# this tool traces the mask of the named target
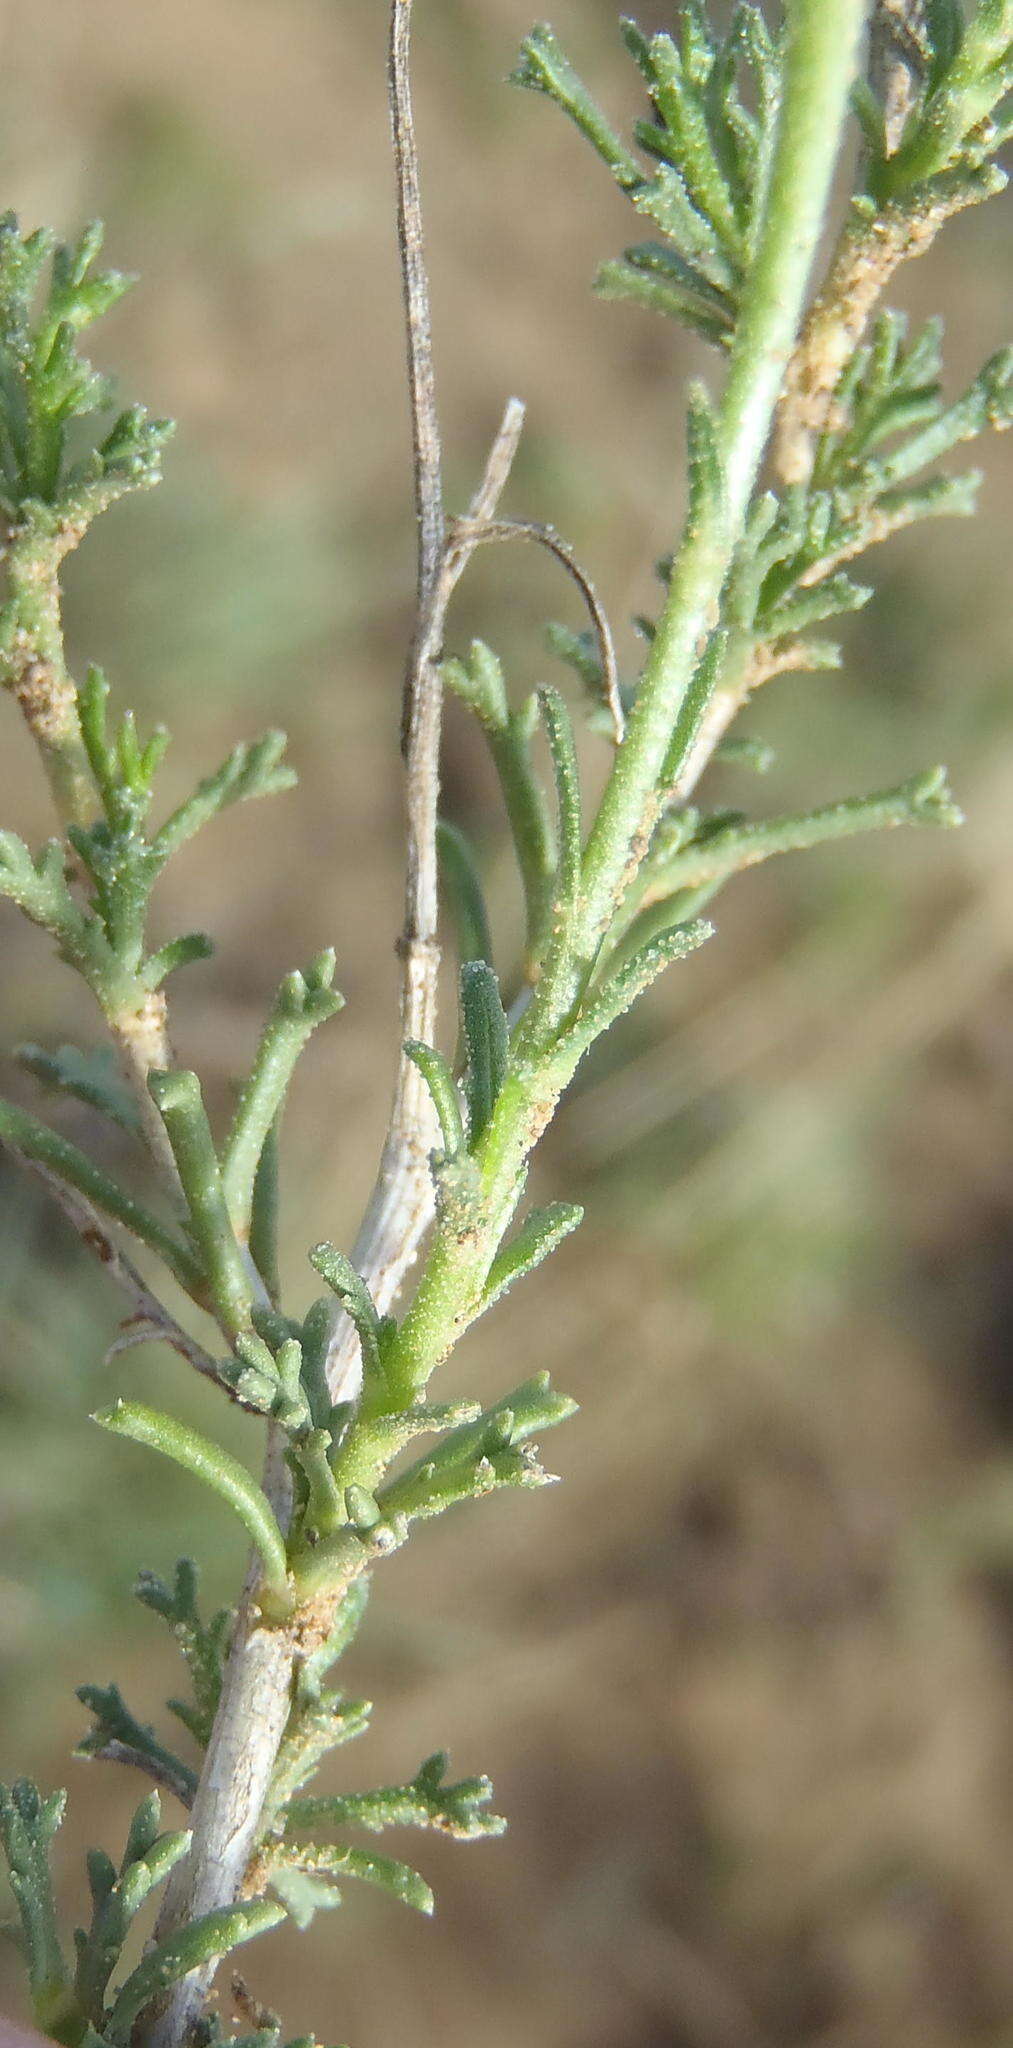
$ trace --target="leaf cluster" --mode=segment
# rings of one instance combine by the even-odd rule
[[[11,523],[23,522],[41,535],[63,523],[82,527],[123,494],[159,481],[161,452],[172,429],[170,421],[152,419],[137,405],[119,413],[100,441],[79,454],[73,449],[72,428],[110,410],[115,395],[112,381],[95,370],[79,349],[79,337],[120,300],[134,280],[120,272],[95,268],[104,241],[101,222],[90,223],[75,244],[62,244],[44,227],[22,237],[16,215],[0,217],[0,510]]]
[[[111,1981],[137,1914],[189,1849],[189,1831],[162,1832],[159,1794],[151,1791],[136,1809],[118,1866],[102,1848],[91,1849],[86,1860],[91,1906],[90,1925],[75,1930],[75,1964],[69,1962],[60,1943],[49,1859],[51,1842],[62,1820],[66,1794],[57,1793],[44,1800],[31,1780],[19,1780],[12,1787],[0,1786],[0,1829],[20,1918],[21,1933],[38,2025],[66,2048],[128,2048],[135,2020],[158,1995],[209,1957],[226,1953],[284,1918],[282,1905],[266,1898],[252,1899],[197,1919],[181,1932],[149,1946],[141,1962],[115,1987]]]
[[[658,238],[638,242],[600,268],[594,287],[602,297],[626,300],[676,318],[709,341],[727,347],[733,336],[765,206],[781,90],[780,44],[756,5],[737,4],[725,35],[713,29],[704,6],[693,0],[681,10],[677,32],[646,35],[631,18],[621,20],[622,37],[647,86],[652,113],[634,124],[634,141],[646,164],[616,135],[546,24],[536,26],[524,42],[512,81],[550,96],[584,134],[639,214],[649,221]]]
[[[968,20],[961,0],[929,0],[909,28],[906,51],[902,51],[911,84],[910,104],[899,139],[891,137],[884,99],[866,82],[856,89],[853,101],[866,138],[868,191],[877,203],[895,202],[919,190],[927,195],[945,179],[979,183],[983,193],[997,185],[992,160],[1013,133],[1013,15],[1008,0],[980,0]]]
[[[258,1885],[272,1893],[300,1929],[321,1909],[339,1905],[338,1877],[366,1882],[429,1914],[433,1908],[432,1892],[420,1874],[398,1860],[332,1838],[337,1830],[376,1834],[395,1828],[431,1829],[467,1842],[502,1834],[506,1822],[487,1811],[493,1788],[485,1776],[446,1782],[447,1756],[440,1752],[426,1759],[409,1783],[341,1794],[308,1796],[303,1792],[329,1754],[368,1731],[372,1706],[324,1682],[355,1637],[367,1606],[368,1580],[361,1577],[344,1597],[325,1643],[303,1663],[262,1820],[257,1863]],[[196,1567],[180,1559],[171,1586],[152,1573],[141,1573],[135,1590],[140,1601],[168,1624],[187,1665],[193,1689],[193,1700],[170,1699],[167,1705],[202,1750],[209,1740],[232,1629],[233,1613],[223,1609],[205,1623],[198,1609]],[[81,1686],[77,1695],[94,1715],[93,1725],[77,1747],[78,1756],[136,1764],[189,1808],[197,1782],[195,1769],[160,1743],[151,1727],[137,1721],[115,1686]],[[89,1870],[99,1882],[97,1931],[79,1968],[93,2025],[103,2031],[95,2015],[133,1914],[149,1890],[185,1851],[189,1836],[167,1836],[153,1860],[145,1847],[150,1883],[144,1885],[137,1870],[129,1881],[125,1911],[122,1886],[112,1892],[108,1861],[96,1850],[89,1859]],[[503,1449],[514,1427],[518,1440],[535,1424],[545,1427],[569,1408],[548,1394],[542,1379],[515,1396],[516,1422],[503,1405],[457,1435],[457,1444],[444,1461],[445,1471],[462,1470],[487,1449]],[[158,1814],[158,1794],[151,1794],[138,1811],[130,1839],[135,1847]],[[41,1809],[34,1850],[37,1864],[52,1811]],[[98,1986],[100,1954],[105,1975]]]
[[[36,857],[14,833],[0,833],[0,892],[54,938],[60,957],[88,983],[106,1015],[113,1018],[142,1005],[176,968],[210,955],[212,942],[202,933],[185,933],[148,954],[144,939],[151,893],[170,856],[212,818],[235,802],[290,788],[295,776],[281,761],[285,737],[276,731],[239,748],[150,834],[147,829],[156,773],[168,744],[167,730],[159,726],[142,746],[130,711],[112,734],[108,726],[108,684],[99,669],[92,668],[77,695],[78,718],[96,793],[98,814],[91,825],[68,825],[69,850],[86,882],[87,900],[81,903],[64,841],[52,840]],[[62,1069],[53,1068],[47,1078],[57,1086],[67,1086]],[[104,1089],[100,1106],[109,1110],[109,1092]]]

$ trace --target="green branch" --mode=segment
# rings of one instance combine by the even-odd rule
[[[658,624],[624,742],[620,748],[586,849],[578,946],[583,959],[591,959],[621,889],[631,852],[652,824],[656,789],[678,713],[697,661],[701,638],[709,632],[740,532],[799,325],[806,287],[821,234],[865,9],[865,0],[788,0],[783,93],[766,208],[746,286],[716,429],[723,492],[692,518],[673,569],[667,601]]]

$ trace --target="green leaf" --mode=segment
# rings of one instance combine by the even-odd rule
[[[286,744],[285,733],[271,730],[257,741],[238,745],[215,773],[201,781],[194,793],[172,813],[152,842],[153,855],[163,865],[177,849],[227,806],[246,799],[278,793],[291,788],[296,782],[295,772],[280,761]]]
[[[131,1864],[145,1857],[159,1837],[161,1814],[161,1802],[157,1791],[153,1791],[143,1798],[135,1810],[129,1827],[126,1845],[120,1868],[122,1874]]]
[[[91,1419],[114,1433],[157,1450],[192,1473],[219,1495],[237,1514],[260,1553],[264,1566],[266,1587],[284,1605],[288,1598],[288,1570],[284,1539],[267,1497],[238,1460],[189,1426],[138,1403],[119,1400],[109,1408],[96,1412]]]
[[[1013,424],[1013,346],[1005,346],[988,359],[966,393],[949,408],[939,410],[924,428],[874,465],[871,478],[878,492],[889,492],[961,444],[990,428],[1001,431]]]
[[[442,665],[443,679],[446,687],[473,711],[489,731],[502,731],[507,725],[509,713],[505,681],[501,664],[490,648],[481,640],[473,640],[466,660],[448,658]]]
[[[782,638],[790,634],[802,633],[829,618],[847,614],[863,608],[875,594],[871,586],[857,584],[842,571],[824,577],[806,588],[800,586],[794,593],[761,614],[758,622],[763,632],[771,637]]]
[[[426,1456],[413,1464],[379,1494],[379,1506],[386,1521],[403,1514],[410,1520],[430,1517],[453,1505],[505,1486],[531,1487],[549,1483],[531,1451],[531,1438],[576,1413],[576,1403],[552,1389],[548,1373],[541,1371],[475,1419],[448,1433]]]
[[[240,1096],[221,1160],[222,1189],[233,1227],[242,1237],[249,1229],[254,1182],[268,1134],[280,1114],[297,1060],[315,1029],[342,1009],[344,998],[332,988],[336,959],[332,949],[319,954],[304,972],[293,971],[283,981],[261,1039],[251,1073]]]
[[[81,528],[89,526],[96,517],[132,491],[152,488],[161,481],[163,449],[176,431],[172,420],[150,417],[142,406],[135,405],[122,412],[101,444],[67,469],[61,505],[66,519]]]
[[[371,1702],[353,1699],[332,1690],[319,1688],[319,1667],[313,1668],[307,1681],[307,1691],[298,1690],[277,1759],[261,1823],[261,1835],[264,1840],[280,1829],[280,1816],[294,1794],[311,1779],[324,1755],[367,1732],[372,1711]]]
[[[624,189],[634,188],[642,182],[641,169],[635,158],[625,149],[564,54],[551,27],[543,23],[535,26],[522,43],[517,63],[509,78],[511,83],[540,91],[556,101],[584,134]]]
[[[556,690],[544,686],[538,694],[552,760],[558,811],[560,848],[557,881],[558,901],[562,907],[571,907],[579,887],[583,846],[580,780],[572,726],[564,700]]]
[[[405,1054],[419,1070],[425,1080],[439,1121],[446,1160],[458,1159],[468,1149],[457,1085],[447,1062],[437,1049],[417,1041],[407,1041],[404,1048]]]
[[[112,1756],[120,1760],[123,1751],[129,1751],[139,1764],[150,1763],[159,1783],[171,1788],[184,1806],[191,1805],[198,1780],[192,1768],[158,1741],[150,1724],[140,1722],[127,1706],[117,1686],[112,1683],[105,1687],[87,1683],[77,1688],[76,1696],[94,1716],[94,1725],[77,1743],[74,1754],[80,1758]]]
[[[721,763],[746,767],[760,775],[767,774],[774,765],[776,758],[775,750],[770,744],[757,739],[740,736],[726,736],[715,748],[713,758]]]
[[[695,382],[689,386],[687,409],[687,454],[689,491],[688,530],[692,531],[719,516],[725,499],[724,473],[717,432],[717,420],[711,396],[703,384]]]
[[[720,628],[711,634],[702,658],[698,661],[679,709],[662,769],[659,786],[664,797],[668,798],[679,786],[681,777],[690,759],[707,711],[719,681],[729,644],[729,634]]]
[[[676,275],[673,264],[663,266],[637,259],[637,252],[631,249],[623,257],[605,260],[596,271],[593,286],[596,296],[608,302],[629,303],[678,321],[709,343],[726,346],[735,330],[732,310],[710,304],[710,293],[704,294],[694,274]]]
[[[479,1416],[451,1432],[420,1463],[443,1469],[480,1457],[494,1444],[519,1444],[548,1429],[556,1426],[577,1412],[577,1403],[553,1389],[548,1371],[541,1370],[533,1375]]]
[[[475,709],[482,723],[503,797],[524,893],[528,968],[535,975],[551,934],[557,859],[555,839],[546,798],[532,761],[532,743],[541,721],[538,696],[531,692],[516,710],[509,709],[501,666],[488,648],[478,641],[472,645],[467,668],[450,663],[449,683]]]
[[[555,1057],[560,1065],[570,1071],[589,1046],[626,1012],[667,966],[688,956],[713,935],[713,926],[700,919],[680,925],[658,936],[631,958],[583,1007],[573,1025],[557,1041]]]
[[[1013,23],[1008,0],[980,0],[969,21],[963,24],[953,10],[937,4],[927,25],[933,49],[929,89],[906,126],[899,148],[872,166],[871,186],[878,203],[896,200],[948,172],[964,167],[972,170],[986,164],[1000,142],[991,115],[1013,88]]]
[[[460,1006],[467,1057],[465,1088],[468,1109],[470,1146],[474,1148],[484,1133],[491,1118],[506,1075],[509,1053],[509,1031],[496,977],[492,969],[483,961],[463,962],[460,971]]]
[[[194,1238],[200,1252],[215,1309],[224,1328],[231,1336],[250,1328],[251,1280],[229,1216],[221,1174],[197,1075],[186,1070],[154,1071],[148,1074],[148,1088],[164,1124],[187,1204]]]
[[[270,1883],[280,1891],[279,1876],[284,1883],[285,1873],[298,1872],[315,1879],[350,1878],[373,1885],[398,1901],[430,1916],[435,1904],[431,1889],[419,1874],[402,1862],[361,1849],[334,1845],[286,1845],[272,1854],[270,1861]]]
[[[214,952],[214,943],[205,933],[191,932],[180,936],[168,942],[145,961],[141,974],[142,987],[152,993],[162,986],[169,975],[181,967],[210,958]]]
[[[347,1518],[354,1528],[364,1533],[374,1530],[384,1518],[373,1493],[360,1484],[352,1483],[346,1487],[344,1496]]]
[[[272,1891],[278,1896],[297,1929],[302,1933],[309,1927],[318,1911],[335,1909],[341,1905],[341,1895],[327,1878],[309,1874],[299,1869],[287,1867],[275,1860],[272,1866],[270,1882]]]
[[[441,876],[449,908],[460,961],[478,959],[492,961],[492,941],[479,870],[473,850],[465,834],[457,827],[442,819],[437,822],[436,837]]]
[[[575,673],[591,701],[598,705],[603,693],[603,673],[595,635],[588,630],[576,632],[557,621],[550,621],[545,628],[545,641],[550,650]]]
[[[140,2012],[172,1984],[277,1925],[285,1916],[284,1906],[262,1897],[211,1912],[156,1945],[128,1978],[115,1999],[106,2026],[106,2035],[113,2048],[128,2048],[133,2025]]]
[[[343,1495],[336,1483],[329,1460],[332,1443],[331,1431],[323,1428],[300,1429],[298,1437],[293,1439],[288,1456],[293,1470],[301,1473],[305,1483],[306,1499],[297,1516],[300,1535],[311,1530],[315,1536],[324,1536],[345,1525],[347,1517]]]
[[[85,1052],[70,1044],[62,1045],[53,1053],[35,1044],[27,1043],[15,1048],[14,1056],[20,1066],[49,1090],[71,1096],[98,1110],[133,1135],[139,1131],[140,1123],[134,1098],[117,1072],[115,1055],[112,1048]]]
[[[199,1292],[203,1285],[203,1271],[187,1247],[134,1197],[111,1181],[106,1174],[75,1146],[22,1110],[0,1099],[0,1140],[26,1159],[35,1162],[80,1193],[152,1250],[166,1265],[189,1293]]]
[[[651,870],[651,897],[700,888],[770,857],[860,833],[908,824],[957,826],[963,818],[948,789],[945,769],[937,767],[913,776],[895,788],[823,806],[811,812],[755,822],[735,821],[690,841]]]
[[[923,0],[924,26],[932,56],[927,82],[929,92],[935,91],[941,82],[943,76],[960,52],[964,36],[964,13],[962,0]]]
[[[464,1841],[500,1836],[507,1826],[503,1817],[483,1811],[493,1796],[493,1786],[487,1777],[470,1778],[448,1786],[444,1781],[448,1760],[446,1753],[438,1752],[426,1760],[410,1784],[330,1797],[305,1797],[292,1800],[286,1812],[286,1831],[323,1826],[356,1827],[378,1833],[395,1826],[429,1827]]]
[[[742,283],[740,266],[728,256],[712,224],[693,203],[677,167],[665,161],[659,163],[651,180],[631,195],[635,208],[641,216],[652,221],[681,254],[684,260],[706,277],[711,286],[723,292],[730,303]]]
[[[40,2027],[58,2040],[70,2043],[80,2029],[79,2018],[59,1940],[49,1863],[49,1845],[62,1820],[67,1795],[62,1791],[44,1800],[33,1782],[22,1778],[9,1787],[0,1784],[0,1829],[12,1890],[19,1910],[35,2016]]]
[[[327,1377],[328,1357],[336,1326],[336,1311],[333,1296],[328,1295],[317,1299],[308,1310],[300,1331],[302,1389],[314,1426],[331,1427],[332,1398]]]
[[[278,1119],[266,1134],[254,1177],[251,1205],[248,1244],[255,1267],[272,1301],[278,1301],[281,1289],[279,1266],[279,1208],[280,1204]]]
[[[1,831],[0,836],[0,893],[16,904],[30,920],[48,931],[70,952],[76,954],[81,943],[82,917],[68,890],[66,878],[66,851],[61,841],[50,840],[34,860],[26,844],[13,832]]]
[[[659,34],[652,39],[650,49],[653,77],[652,97],[692,202],[713,227],[729,257],[737,261],[743,253],[743,236],[732,193],[714,150],[706,112],[697,81],[693,78],[670,36]]]
[[[482,1311],[489,1307],[518,1280],[541,1264],[581,1223],[585,1211],[579,1204],[555,1203],[530,1212],[511,1242],[498,1252],[489,1270],[482,1296]]]
[[[20,513],[33,504],[49,508],[58,519],[83,525],[112,498],[102,498],[95,487],[106,481],[105,445],[89,448],[76,462],[66,463],[67,431],[72,422],[108,407],[112,385],[77,350],[77,335],[120,299],[131,281],[119,273],[90,271],[103,241],[100,223],[91,223],[75,246],[58,246],[48,231],[40,230],[22,240],[15,215],[7,214],[0,223],[0,448],[5,498],[10,509]],[[118,474],[107,483],[121,491],[155,479],[151,475]],[[167,437],[168,423],[160,422],[159,444]],[[135,424],[133,455],[138,456],[139,428]],[[90,502],[84,486],[91,485],[96,501]],[[42,274],[51,258],[48,281]]]
[[[75,1987],[77,1998],[90,2023],[101,2032],[106,1989],[136,1915],[153,1889],[163,1882],[189,1849],[191,1836],[188,1831],[159,1835],[160,1808],[157,1793],[153,1793],[139,1805],[133,1819],[119,1876],[108,1882],[112,1867],[105,1858],[102,1865],[90,1864],[93,1903],[92,1927],[79,1945]]]
[[[506,1488],[534,1488],[553,1483],[553,1476],[540,1467],[536,1447],[525,1443],[515,1447],[508,1443],[492,1448],[472,1464],[447,1468],[437,1467],[431,1460],[412,1468],[379,1495],[380,1521],[387,1527],[433,1518],[449,1508]]]
[[[150,809],[153,778],[170,741],[165,727],[157,726],[143,749],[139,744],[133,711],[126,711],[117,734],[110,735],[107,720],[109,686],[103,671],[92,665],[77,692],[77,710],[83,743],[109,826],[137,833]]]
[[[358,1334],[362,1350],[364,1372],[383,1379],[383,1366],[381,1352],[382,1331],[381,1320],[368,1288],[347,1257],[325,1240],[313,1247],[309,1254],[309,1262],[342,1303]]]
[[[171,1699],[169,1706],[201,1745],[206,1746],[219,1701],[233,1627],[234,1613],[228,1606],[215,1611],[206,1623],[201,1618],[197,1600],[198,1570],[191,1558],[178,1559],[171,1587],[154,1572],[140,1571],[134,1589],[136,1598],[168,1624],[189,1670],[194,1694],[193,1706]]]

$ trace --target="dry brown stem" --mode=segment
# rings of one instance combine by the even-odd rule
[[[849,223],[842,234],[825,283],[812,306],[787,373],[775,431],[772,462],[782,485],[806,483],[811,473],[817,437],[833,425],[833,395],[845,367],[862,338],[873,309],[894,272],[903,261],[925,253],[955,205],[942,199],[916,205],[889,205],[872,219]]]

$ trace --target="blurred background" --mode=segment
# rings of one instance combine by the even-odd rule
[[[962,834],[900,834],[768,864],[720,899],[718,938],[657,990],[589,1068],[541,1152],[537,1193],[587,1203],[582,1232],[461,1348],[443,1390],[494,1396],[542,1364],[583,1404],[549,1456],[566,1485],[449,1516],[381,1574],[347,1682],[379,1703],[373,1733],[330,1769],[333,1788],[402,1779],[445,1744],[457,1775],[488,1769],[511,1831],[499,1844],[405,1843],[438,1890],[432,1925],[368,1893],[301,1939],[282,1931],[250,1957],[250,1981],[296,2031],[361,2048],[887,2048],[1003,2048],[1013,2041],[1009,1704],[1013,1609],[1011,1037],[1009,442],[989,445],[982,517],[896,541],[876,559],[879,601],[846,629],[845,673],[772,683],[743,723],[778,749],[766,782],[724,768],[706,797],[765,813],[877,787],[945,758],[969,820]],[[142,278],[95,349],[132,398],[181,421],[162,489],[108,515],[66,573],[72,656],[103,662],[121,699],[174,728],[167,801],[247,734],[285,724],[301,792],[230,814],[176,861],[159,899],[166,932],[202,925],[219,950],[175,982],[174,1037],[222,1117],[281,973],[333,942],[348,1007],[307,1054],[288,1117],[286,1262],[291,1301],[311,1299],[303,1247],[325,1234],[348,1246],[375,1169],[397,1041],[393,941],[400,920],[398,697],[413,577],[410,477],[379,0],[4,0],[0,7],[0,192],[29,226],[106,218],[109,260]],[[593,267],[631,236],[624,204],[551,108],[503,86],[533,0],[419,0],[417,83],[450,502],[465,502],[508,393],[530,405],[508,509],[554,523],[579,548],[633,661],[629,615],[656,604],[651,562],[671,544],[682,511],[682,384],[705,358],[656,320],[591,300]],[[256,1460],[256,1436],[161,1351],[103,1363],[120,1305],[34,1188],[2,1169],[2,1770],[71,1786],[59,1861],[69,1915],[82,1909],[84,1842],[116,1843],[139,1788],[110,1768],[66,1760],[86,1721],[73,1686],[114,1677],[144,1715],[178,1685],[171,1644],[128,1595],[136,1570],[195,1553],[211,1599],[230,1595],[243,1545],[200,1489],[83,1419],[120,1387],[176,1407]],[[1009,334],[1013,241],[1002,201],[956,222],[896,295],[918,315],[945,308],[953,389]],[[451,645],[482,631],[520,689],[552,676],[543,619],[583,623],[551,563],[487,550],[455,605]],[[97,1020],[38,934],[0,905],[0,1042],[97,1043]],[[476,734],[450,714],[445,807],[483,846],[507,959],[518,921],[493,788]],[[553,22],[618,119],[640,107],[609,0],[556,0]],[[0,753],[2,821],[36,841],[51,829],[33,756],[8,704]],[[0,2004],[20,2010],[19,1967],[1,1950]],[[5,1051],[2,1087],[35,1101]]]

